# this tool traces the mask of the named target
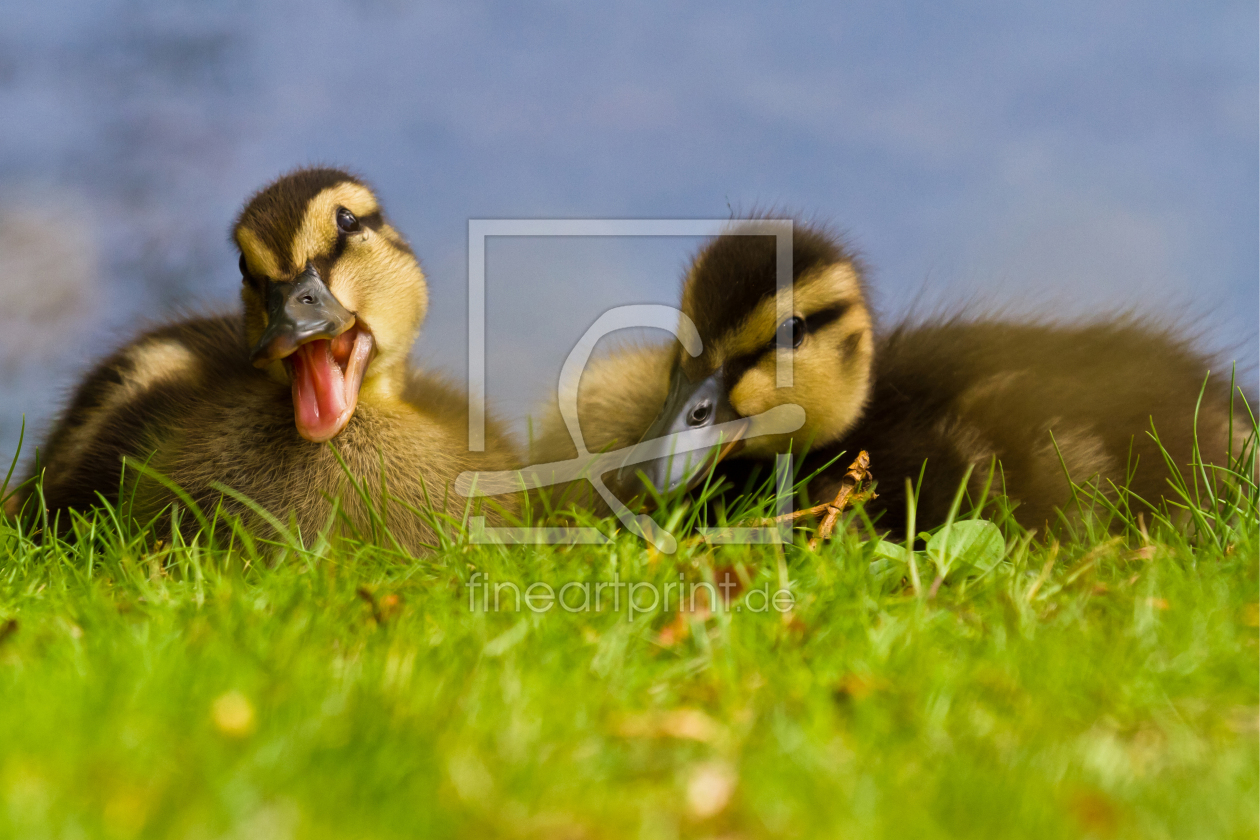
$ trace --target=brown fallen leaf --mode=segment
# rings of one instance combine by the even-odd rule
[[[795,610],[789,610],[781,614],[781,625],[789,636],[796,637],[802,637],[808,632],[809,627],[805,621],[799,617]]]
[[[1092,791],[1084,791],[1074,794],[1069,801],[1069,810],[1085,833],[1106,837],[1112,836],[1115,832],[1119,821],[1119,816],[1116,806],[1102,792]]]
[[[395,593],[388,593],[379,599],[380,610],[382,617],[388,620],[397,615],[401,609],[402,600],[401,596]]]

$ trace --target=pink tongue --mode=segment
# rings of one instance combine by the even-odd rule
[[[303,437],[315,441],[329,440],[342,429],[342,417],[348,407],[343,371],[333,358],[329,340],[315,340],[302,345],[289,357],[292,373],[292,396],[294,404],[296,425]]]

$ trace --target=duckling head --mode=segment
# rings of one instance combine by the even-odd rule
[[[361,180],[340,170],[308,167],[283,176],[251,197],[233,228],[233,240],[239,249],[246,339],[251,349],[251,362],[274,379],[291,385],[297,431],[315,443],[332,439],[348,425],[360,400],[388,401],[401,395],[405,373],[405,360],[427,310],[427,288],[424,275],[408,243],[386,221],[375,195]]]
[[[745,438],[728,450],[733,457],[763,458],[839,440],[859,420],[870,390],[874,345],[872,316],[868,308],[860,266],[841,244],[822,230],[798,223],[793,224],[790,291],[777,289],[776,237],[742,233],[738,223],[702,248],[684,278],[681,310],[695,325],[703,344],[701,354],[693,357],[680,346],[672,368],[668,399],[643,440],[757,415],[784,404],[797,404],[805,410],[805,424],[794,432]],[[625,468],[642,471],[654,486],[665,491],[700,479],[705,463],[674,457]],[[777,387],[777,364],[781,360],[791,363],[791,386]]]

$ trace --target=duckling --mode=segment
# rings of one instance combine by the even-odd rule
[[[963,481],[973,502],[981,498],[994,464],[991,496],[999,491],[1018,503],[1014,515],[1026,528],[1053,526],[1072,495],[1069,481],[1124,484],[1152,505],[1167,491],[1168,468],[1150,432],[1152,419],[1163,446],[1189,482],[1196,404],[1207,376],[1198,418],[1198,441],[1205,460],[1224,465],[1230,445],[1236,457],[1252,426],[1240,397],[1231,420],[1230,381],[1218,373],[1207,377],[1210,361],[1171,330],[1128,317],[1073,325],[955,316],[906,322],[882,331],[871,314],[862,264],[839,240],[821,228],[796,223],[792,230],[791,308],[778,309],[775,239],[734,229],[702,247],[683,280],[681,311],[698,331],[704,349],[694,356],[679,343],[627,347],[589,363],[577,391],[580,428],[590,451],[615,450],[669,434],[752,418],[780,405],[798,404],[806,414],[799,429],[733,441],[717,471],[743,490],[757,467],[780,453],[805,454],[801,466],[811,502],[831,501],[853,456],[867,449],[880,495],[866,507],[880,529],[901,534],[906,524],[906,478],[919,486],[916,523],[925,527],[943,522]],[[625,465],[606,483],[624,499],[642,491],[638,474],[662,491],[696,483],[713,459],[675,456]],[[569,434],[554,405],[545,410],[531,452],[531,462],[556,462],[575,455]],[[590,494],[569,487],[562,499],[603,509]],[[792,385],[776,388],[776,362],[792,362]]]
[[[242,313],[192,318],[150,330],[96,366],[81,383],[36,458],[42,496],[28,482],[19,501],[29,510],[41,504],[65,529],[69,509],[86,509],[103,499],[125,502],[141,522],[155,516],[176,498],[154,472],[183,489],[208,515],[221,499],[227,510],[259,524],[244,496],[276,518],[311,536],[331,522],[336,500],[354,532],[370,535],[376,518],[384,515],[392,535],[411,551],[433,542],[429,519],[408,509],[442,508],[449,484],[461,470],[509,467],[516,460],[510,439],[491,421],[483,453],[467,451],[467,398],[440,379],[410,368],[407,357],[427,311],[427,282],[409,244],[388,222],[373,191],[359,178],[333,168],[304,168],[280,177],[248,200],[231,234],[240,255]],[[376,517],[360,497],[359,489],[373,496]],[[382,488],[392,501],[381,505]],[[224,497],[218,484],[235,491]],[[347,470],[361,487],[350,486]]]

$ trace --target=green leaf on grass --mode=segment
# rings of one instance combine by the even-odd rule
[[[956,522],[938,532],[929,539],[926,547],[928,555],[943,574],[956,567],[972,567],[978,572],[987,572],[1000,561],[1005,552],[1005,543],[1000,531],[993,523],[986,520],[966,520]]]
[[[880,540],[875,544],[873,558],[875,560],[883,559],[906,564],[908,563],[908,552],[904,546],[896,543]]]
[[[876,581],[882,584],[895,579],[900,579],[908,565],[909,553],[903,545],[880,540],[875,543],[872,559],[868,568],[869,575]]]

